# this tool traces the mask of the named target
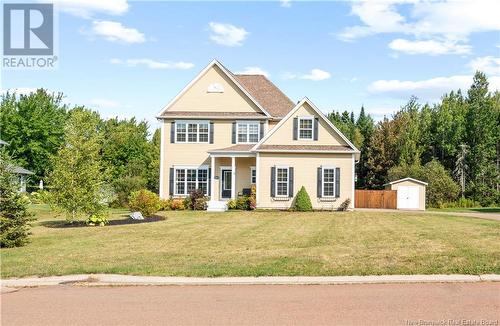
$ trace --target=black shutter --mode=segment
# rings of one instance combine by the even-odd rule
[[[340,168],[335,168],[335,197],[340,197]]]
[[[172,196],[173,196],[174,192],[174,168],[170,168],[169,177],[169,195]]]
[[[209,139],[209,143],[212,144],[214,143],[214,123],[212,122],[210,122]]]
[[[270,190],[271,196],[271,197],[275,197],[275,167],[271,167],[271,178],[270,182],[271,186],[271,192]]]
[[[175,143],[175,122],[171,122],[170,138],[170,142],[173,143]]]
[[[317,169],[317,197],[320,198],[322,197],[322,169],[323,168],[319,167]]]
[[[236,122],[233,122],[232,125],[232,144],[236,144]]]
[[[208,187],[207,195],[210,196],[211,196],[211,168],[208,168],[208,178],[207,180],[208,184],[207,189]],[[211,199],[213,199],[212,197]]]
[[[293,140],[297,140],[298,138],[298,118],[294,118],[293,121]]]
[[[316,117],[314,120],[314,140],[318,140],[318,131],[319,119]]]
[[[289,197],[293,197],[294,195],[294,169],[293,167],[289,167]]]
[[[266,122],[262,121],[260,123],[260,131],[259,140],[261,140],[263,138],[264,134],[264,129],[265,123]]]

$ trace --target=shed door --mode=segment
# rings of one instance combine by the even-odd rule
[[[419,186],[399,186],[397,190],[397,203],[398,209],[419,209]]]

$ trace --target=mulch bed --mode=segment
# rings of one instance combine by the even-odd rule
[[[135,220],[131,218],[126,215],[122,215],[128,217],[123,219],[117,220],[110,220],[106,226],[126,225],[131,224],[138,224],[156,222],[166,220],[165,216],[154,215],[150,217],[145,217],[144,220]],[[54,221],[45,221],[41,222],[41,225],[46,227],[53,228],[67,228],[88,227],[93,227],[88,225],[81,221],[70,223],[66,221],[56,220]]]

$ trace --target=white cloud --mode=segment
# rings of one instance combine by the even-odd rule
[[[312,69],[309,74],[305,74],[301,76],[300,75],[300,79],[305,79],[309,80],[318,81],[329,79],[331,76],[332,75],[328,72],[317,68],[313,69]]]
[[[244,41],[249,33],[244,28],[233,26],[235,25],[214,22],[210,22],[209,27],[211,32],[210,39],[216,43],[222,45],[231,47],[238,46],[242,46]]]
[[[286,80],[291,80],[297,78],[297,75],[293,73],[289,72],[286,72],[282,74],[282,78]]]
[[[343,41],[352,41],[358,38],[381,33],[397,33],[414,36],[416,41],[425,42],[421,45],[432,49],[426,52],[414,48],[415,44],[406,43],[401,46],[415,53],[437,54],[452,53],[458,54],[469,53],[466,44],[471,33],[491,31],[498,31],[500,27],[500,19],[497,18],[500,11],[500,1],[494,0],[460,1],[439,1],[388,0],[384,1],[373,1],[353,2],[350,14],[357,16],[363,24],[347,27],[336,36]],[[401,12],[401,4],[405,4],[409,13],[406,18]],[[440,45],[427,42],[430,40],[444,43]]]
[[[96,98],[89,101],[89,104],[98,108],[105,109],[113,109],[118,108],[122,106],[119,102],[112,100],[100,98]]]
[[[128,59],[124,60],[115,58],[112,58],[110,61],[111,64],[117,64],[126,65],[130,67],[134,67],[143,65],[151,69],[177,69],[184,70],[193,68],[195,64],[188,62],[184,62],[158,61],[146,58],[132,59]]]
[[[425,80],[415,81],[387,80],[378,80],[370,84],[368,88],[369,92],[376,94],[384,94],[398,98],[406,98],[411,95],[415,95],[424,100],[435,100],[440,98],[444,93],[448,93],[453,90],[461,89],[463,90],[468,89],[472,83],[473,77],[472,75],[454,75],[456,76],[442,77],[438,77]],[[500,89],[500,76],[489,77],[489,91]]]
[[[55,7],[60,10],[80,17],[86,18],[90,18],[96,13],[106,14],[111,15],[119,15],[123,14],[128,11],[129,7],[127,0],[105,0],[107,1],[99,0],[53,0],[52,3],[54,3]]]
[[[479,57],[474,59],[469,63],[469,67],[474,71],[480,70],[486,74],[491,75],[500,75],[500,57],[487,56],[485,57]]]
[[[270,75],[267,71],[262,69],[262,68],[255,66],[247,66],[249,67],[245,67],[243,70],[236,72],[236,74],[249,75],[264,75],[265,77],[269,77]]]
[[[471,49],[470,45],[462,44],[458,44],[457,42],[449,41],[444,41],[442,42],[434,40],[416,41],[412,41],[404,39],[396,39],[389,43],[389,46],[392,50],[402,52],[408,54],[427,54],[432,55],[455,54],[466,54],[470,53]]]
[[[102,37],[109,41],[113,42],[132,43],[142,43],[146,41],[145,35],[137,30],[137,29],[125,27],[121,23],[117,22],[109,21],[93,21],[92,28],[90,34]]]
[[[291,7],[291,0],[280,0],[280,5],[283,7],[287,8]]]

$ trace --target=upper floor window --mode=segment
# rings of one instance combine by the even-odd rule
[[[299,131],[298,135],[299,140],[312,140],[313,138],[314,126],[314,118],[312,117],[299,117],[298,120],[298,127]]]
[[[179,121],[175,123],[176,129],[176,142],[181,143],[209,143],[209,122],[183,122]]]
[[[237,142],[240,143],[256,143],[259,141],[260,125],[258,122],[237,122]]]
[[[289,168],[287,167],[277,167],[276,170],[276,195],[279,197],[288,197],[289,193],[288,194],[289,174]]]

